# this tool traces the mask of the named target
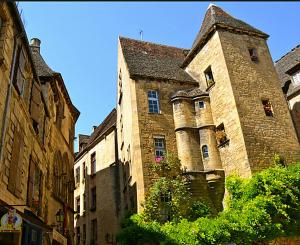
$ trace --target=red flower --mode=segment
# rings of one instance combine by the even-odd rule
[[[156,156],[155,158],[155,162],[158,163],[160,163],[160,160],[161,162],[163,158],[159,156]]]

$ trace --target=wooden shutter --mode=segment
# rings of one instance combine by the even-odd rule
[[[40,86],[37,82],[33,82],[32,88],[31,101],[31,116],[33,120],[37,123],[39,123],[40,114],[41,98],[41,90]]]
[[[44,180],[44,176],[41,170],[39,170],[40,172],[40,179],[39,194],[39,208],[38,213],[41,217],[42,213],[43,209],[42,210],[43,204],[43,192]]]
[[[16,130],[15,129],[13,143],[11,160],[10,167],[9,175],[8,188],[9,191],[15,194],[16,190],[16,186],[18,177],[18,167],[20,160],[20,156],[22,145],[22,136],[20,132]]]
[[[23,188],[22,184],[22,180],[23,174],[22,176],[23,168],[23,162],[24,144],[24,139],[20,132],[19,154],[19,158],[17,168],[16,185],[16,193],[15,191],[16,196],[20,197]]]
[[[27,204],[30,208],[33,204],[33,189],[34,185],[35,169],[35,163],[32,159],[32,157],[30,157],[30,162],[29,171],[28,182],[27,199]]]

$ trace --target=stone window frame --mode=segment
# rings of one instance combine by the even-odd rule
[[[274,111],[272,103],[271,104],[270,99],[264,98],[261,99],[261,100],[265,114],[268,117],[274,117]]]
[[[80,244],[80,226],[76,226],[75,228],[76,240],[76,244]]]
[[[149,90],[147,91],[148,103],[148,112],[152,114],[159,114],[161,113],[160,110],[159,98],[159,94],[157,90]]]
[[[228,144],[229,140],[226,133],[224,123],[222,123],[218,125],[215,130],[216,138],[218,146],[219,147],[226,146],[224,145]]]
[[[92,220],[91,221],[91,239],[90,237],[91,241],[91,244],[96,244],[97,238],[97,218],[96,218]]]
[[[175,100],[173,103],[174,107],[175,110],[180,109],[181,105],[181,100],[177,100],[179,99]]]
[[[91,154],[90,159],[91,163],[90,161],[91,170],[90,170],[91,172],[91,176],[94,176],[96,173],[96,167],[97,163],[96,158],[96,151],[95,151]]]
[[[83,236],[82,234],[83,239],[82,240],[85,245],[86,237],[86,224],[83,224],[83,233],[82,231]]]
[[[82,165],[82,176],[83,182],[86,177],[86,162],[84,161]]]
[[[215,80],[213,74],[211,65],[209,66],[205,69],[204,74],[206,81],[207,85],[207,89],[211,87],[215,84]]]
[[[95,186],[91,188],[91,205],[90,209],[91,211],[95,211],[96,210],[97,202],[97,190],[96,186]]]
[[[201,109],[201,110],[206,108],[206,104],[204,100],[200,100],[200,102],[199,100],[197,104],[199,109]],[[200,106],[201,102],[203,105],[203,107]]]
[[[258,56],[257,49],[253,47],[249,47],[251,48],[248,48],[249,55],[251,60],[252,61],[256,63],[259,61]]]
[[[80,195],[75,198],[76,202],[75,203],[76,211],[79,216],[80,212],[80,205],[81,207],[80,202]]]
[[[154,153],[155,159],[160,158],[160,159],[163,158],[166,152],[166,147],[165,136],[161,135],[155,135],[153,136],[154,142]],[[157,154],[158,153],[160,154]]]
[[[76,185],[80,183],[80,166],[78,166],[75,170],[75,181]]]
[[[202,145],[201,148],[202,153],[202,157],[205,159],[209,158],[209,150],[207,145]]]

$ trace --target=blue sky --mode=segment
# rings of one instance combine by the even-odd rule
[[[28,38],[38,37],[41,41],[41,52],[48,65],[54,70],[61,73],[74,105],[80,110],[81,114],[76,125],[76,136],[80,133],[91,134],[93,125],[99,125],[106,116],[116,106],[117,66],[117,44],[119,35],[136,39],[140,39],[139,31],[143,29],[143,40],[185,48],[190,48],[197,34],[207,8],[210,2],[20,2],[19,7],[22,11],[22,17],[25,23]],[[300,15],[300,2],[213,2],[230,14],[269,34],[268,44],[274,62],[300,43],[299,37]],[[77,142],[75,142],[75,149],[77,152]]]

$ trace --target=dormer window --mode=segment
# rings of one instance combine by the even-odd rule
[[[257,51],[255,48],[252,48],[248,49],[250,57],[253,62],[258,62],[258,58]]]
[[[210,66],[204,71],[206,72],[204,72],[208,88],[209,87],[211,86],[215,83],[212,71]]]

